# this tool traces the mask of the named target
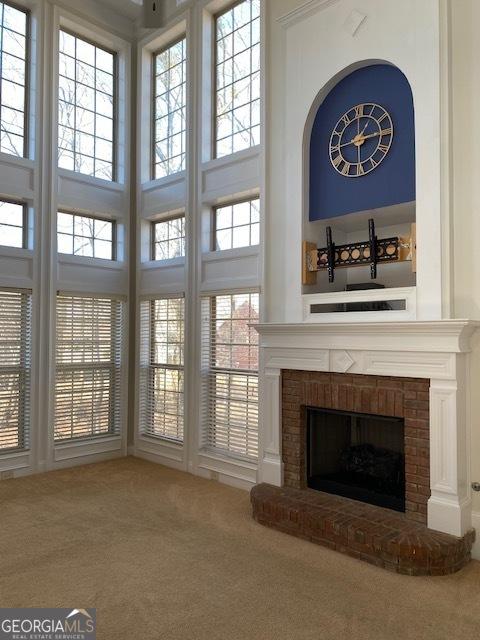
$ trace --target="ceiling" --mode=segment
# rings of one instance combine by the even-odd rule
[[[132,20],[136,20],[140,16],[142,12],[142,8],[140,4],[141,0],[96,0],[100,3],[119,13],[128,18]]]

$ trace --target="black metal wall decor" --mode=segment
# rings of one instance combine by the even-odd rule
[[[316,284],[316,273],[327,268],[328,282],[333,283],[335,278],[335,269],[340,268],[370,265],[370,271],[371,279],[377,279],[377,264],[407,261],[412,261],[412,271],[416,272],[416,251],[415,224],[412,223],[410,236],[404,237],[400,236],[378,239],[375,230],[375,224],[373,219],[369,219],[369,240],[341,245],[336,245],[333,240],[331,227],[326,227],[326,247],[319,248],[313,243],[303,242],[303,284]]]

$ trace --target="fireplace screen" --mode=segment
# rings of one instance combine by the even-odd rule
[[[404,422],[402,418],[389,417],[307,407],[307,487],[400,511],[405,511],[404,432]]]

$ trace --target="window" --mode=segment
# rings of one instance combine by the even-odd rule
[[[142,406],[141,433],[146,435],[183,441],[184,361],[184,299],[178,297],[142,301],[141,306],[141,402]]]
[[[258,322],[259,308],[259,297],[257,293],[235,293],[204,298],[202,302],[202,359],[203,381],[203,430],[205,447],[223,451],[231,455],[255,459],[258,455],[258,341],[255,329],[248,325]]]
[[[115,180],[114,163],[114,136],[116,65],[116,55],[65,31],[60,31],[59,63],[58,150],[59,167],[108,180]]]
[[[215,25],[216,49],[215,74],[216,78],[216,105],[215,124],[216,156],[219,157],[233,153],[260,143],[260,0],[244,0],[216,17]]]
[[[0,1],[0,50],[1,54],[0,75],[1,80],[0,95],[0,151],[20,157],[26,155],[26,96],[27,74],[28,18],[28,12]]]
[[[93,217],[62,212],[57,213],[57,234],[58,252],[72,255],[106,259],[111,260],[115,259],[115,222]]]
[[[0,290],[0,450],[1,454],[11,450],[28,448],[29,443],[30,393],[30,356],[31,334],[31,294],[27,291],[6,290]]]
[[[154,85],[153,178],[156,179],[185,170],[186,144],[186,39],[184,38],[163,51],[154,55]]]
[[[152,223],[152,260],[163,260],[185,256],[185,217],[181,216],[162,221]]]
[[[214,209],[214,227],[215,231],[214,240],[214,250],[222,250],[255,245],[259,244],[260,221],[259,212],[259,198],[216,208]]]
[[[59,294],[57,298],[56,317],[56,330],[57,334],[56,357],[55,417],[54,436],[56,442],[74,439],[115,434],[120,432],[121,354],[122,332],[122,303],[116,299],[63,294]]]
[[[0,244],[4,246],[22,248],[26,246],[26,224],[27,210],[24,204],[4,200],[0,200]]]

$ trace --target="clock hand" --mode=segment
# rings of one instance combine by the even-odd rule
[[[370,138],[379,136],[380,134],[380,132],[376,132],[365,136],[363,136],[362,140],[370,139]]]
[[[351,145],[357,143],[362,142],[367,139],[380,135],[379,132],[378,132],[364,136],[363,133],[358,134],[356,137],[349,141],[345,143],[339,145],[340,148]]]

